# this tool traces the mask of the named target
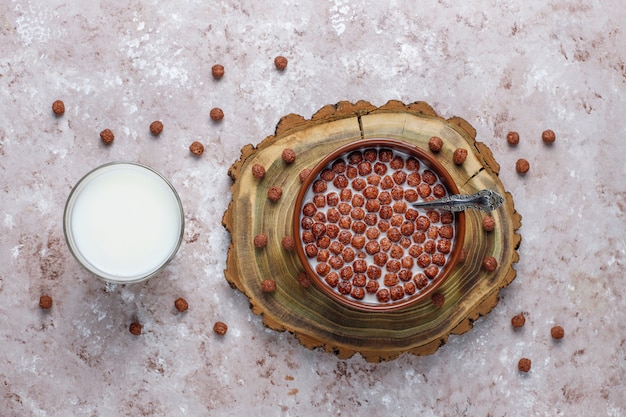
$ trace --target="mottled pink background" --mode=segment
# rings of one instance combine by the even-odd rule
[[[80,2],[1,1],[0,6],[0,364],[0,415],[5,416],[394,416],[626,416],[625,184],[626,124],[626,9],[622,1],[471,1],[389,1],[341,0],[264,2],[224,0]],[[271,135],[280,117],[293,112],[308,118],[323,105],[363,99],[380,106],[389,100],[427,101],[444,117],[461,116],[474,126],[501,166],[501,181],[512,194],[523,221],[518,278],[502,292],[499,306],[464,335],[454,336],[432,357],[405,355],[388,363],[370,364],[357,355],[347,360],[302,347],[293,335],[264,329],[260,318],[251,313],[246,296],[230,288],[223,276],[229,235],[220,224],[230,198],[228,168],[239,156],[241,147]],[[158,278],[132,286],[106,285],[86,273],[71,256],[63,239],[62,212],[69,190],[83,174],[104,162],[130,160],[148,164],[165,174],[179,191],[186,211],[185,240],[176,259]],[[531,170],[524,178],[515,174],[515,161],[522,157],[530,160]],[[521,311],[527,315],[526,327],[514,333],[509,319]],[[202,158],[191,157],[187,146],[198,139],[207,147]],[[36,303],[43,292],[55,298],[51,311],[41,311]],[[166,126],[160,138],[151,137],[147,126],[157,118]],[[102,145],[97,134],[107,127],[117,135],[110,147]],[[557,142],[549,148],[539,139],[544,128],[556,131]],[[178,315],[172,304],[181,295],[190,302],[189,312]],[[556,344],[549,335],[554,323],[564,326],[566,337]],[[219,337],[210,330],[218,319],[230,325],[226,337]],[[512,149],[504,140],[509,129],[520,132],[520,145]],[[524,356],[533,359],[529,374],[519,374],[516,361]],[[65,100],[66,115],[56,118],[50,107],[55,99]],[[144,334],[135,338],[127,330],[133,319],[144,323]],[[290,58],[286,71],[277,72],[272,61],[278,54]],[[211,65],[224,64],[227,74],[217,82],[211,76]],[[211,108],[222,107],[225,119],[216,124],[207,117]]]

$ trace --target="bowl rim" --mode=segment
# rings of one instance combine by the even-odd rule
[[[386,148],[395,149],[415,157],[435,172],[450,194],[455,194],[459,193],[458,187],[448,170],[430,153],[418,146],[401,140],[381,137],[377,138],[359,139],[334,149],[317,163],[303,182],[296,197],[292,219],[292,226],[298,259],[316,287],[331,299],[343,306],[359,311],[380,312],[389,312],[399,310],[423,301],[436,291],[449,277],[458,263],[464,245],[466,222],[464,211],[455,213],[455,234],[453,239],[454,245],[446,264],[435,281],[417,294],[392,303],[380,304],[368,304],[337,293],[334,289],[327,285],[311,266],[305,253],[300,231],[301,213],[304,198],[311,185],[321,171],[340,156],[359,149],[376,148]]]

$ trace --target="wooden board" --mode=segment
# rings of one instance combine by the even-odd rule
[[[223,217],[223,224],[231,234],[225,276],[228,282],[246,295],[255,314],[262,315],[265,326],[278,331],[291,331],[306,348],[322,348],[345,359],[359,352],[368,362],[390,360],[405,352],[420,355],[432,354],[445,343],[450,334],[461,334],[471,329],[473,322],[497,305],[499,290],[514,280],[516,275],[513,265],[519,260],[517,250],[522,238],[518,233],[522,217],[515,211],[512,196],[505,190],[498,177],[499,167],[487,146],[475,140],[476,131],[460,117],[445,120],[437,115],[430,106],[422,102],[407,104],[392,100],[380,108],[362,101],[357,103],[344,102],[323,107],[309,121],[298,115],[288,115],[278,123],[275,134],[264,139],[258,146],[248,145],[242,149],[240,159],[231,166],[229,173],[233,181],[231,202]],[[481,219],[488,214],[472,210],[466,212],[467,225],[464,248],[467,253],[466,261],[458,265],[439,291],[446,298],[443,307],[437,307],[429,300],[396,312],[382,313],[360,312],[338,305],[313,286],[302,288],[296,280],[303,269],[295,252],[282,249],[281,242],[283,236],[292,235],[291,222],[296,195],[300,187],[299,173],[302,169],[311,168],[329,152],[355,140],[380,137],[399,139],[427,149],[430,136],[440,136],[444,141],[444,147],[437,157],[453,176],[461,193],[469,194],[485,188],[492,189],[505,196],[505,204],[490,214],[497,221],[494,232],[484,232]],[[454,150],[460,147],[468,149],[468,158],[461,167],[451,161]],[[485,256],[494,256],[500,266],[490,274],[480,267]],[[276,204],[267,200],[267,190],[273,186],[281,187],[284,195]],[[261,282],[268,277],[277,282],[277,292],[268,294],[261,291]],[[267,247],[257,250],[253,244],[253,237],[263,232],[270,238]],[[297,156],[295,163],[288,165],[280,158],[284,148],[292,148]],[[263,180],[253,178],[251,167],[258,162],[268,170]]]

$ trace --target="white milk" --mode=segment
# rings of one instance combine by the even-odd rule
[[[165,179],[153,170],[141,165],[130,163],[115,163],[105,165],[91,172],[78,183],[68,200],[65,216],[65,232],[70,248],[78,260],[93,273],[108,281],[129,283],[139,281],[156,273],[175,255],[181,241],[184,224],[182,207],[177,193]]]
[[[395,301],[390,301],[386,303],[382,303],[377,299],[376,294],[372,294],[366,293],[362,300],[357,300],[350,297],[350,295],[343,295],[344,297],[364,304],[377,305],[393,303]],[[312,182],[303,199],[303,205],[312,201],[315,194],[312,189],[312,185],[320,176],[323,168]],[[426,170],[431,170],[437,177],[437,181],[432,185],[443,183],[437,174],[423,161],[417,158],[420,162],[419,175],[423,175]],[[362,258],[357,258],[366,260],[368,265],[374,265],[373,255],[369,255],[363,250],[360,251],[355,249],[357,253],[361,252]],[[342,159],[348,166],[347,156],[353,151],[348,151],[335,159],[328,164],[326,168],[330,168],[335,161]],[[339,194],[341,190],[334,186],[332,182],[327,182],[327,190],[325,194],[332,192]],[[394,156],[398,155],[403,157],[405,161],[412,155],[397,149],[392,149]],[[309,263],[314,272],[319,263],[316,258],[309,258]],[[325,216],[330,208],[327,204],[324,208],[317,208],[317,212],[322,212]],[[386,162],[387,169],[387,175],[391,175],[395,170],[391,167],[389,162]],[[415,274],[424,270],[415,263],[412,272]],[[418,289],[414,295],[410,296],[406,296],[403,300],[411,298],[430,287],[430,285],[421,290]],[[446,266],[452,252],[452,249],[449,253],[444,255],[446,262]],[[386,288],[383,284],[383,279],[379,278],[380,288]],[[390,149],[390,148],[373,146],[369,148],[380,150],[381,148]],[[431,222],[432,225],[438,226],[442,226],[441,222]],[[426,210],[420,209],[417,211],[422,215],[426,214]],[[405,190],[412,188],[405,183],[402,187]],[[381,233],[378,241],[385,237],[387,233]],[[435,279],[437,279],[445,267],[444,265]],[[330,288],[330,286],[321,277],[321,281]],[[301,211],[300,216],[300,222],[304,216]],[[418,197],[418,201],[424,201],[422,197]],[[407,202],[408,208],[411,208],[411,203]],[[337,288],[331,288],[338,294]],[[454,221],[450,226],[455,226]],[[367,178],[358,175],[359,178]],[[456,227],[453,232],[456,234]],[[333,272],[340,272],[334,269]],[[435,280],[429,280],[430,283]],[[380,163],[380,160],[375,161]]]

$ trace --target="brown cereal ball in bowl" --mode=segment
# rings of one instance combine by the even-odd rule
[[[316,288],[342,306],[361,311],[392,311],[405,308],[430,298],[452,273],[462,251],[465,232],[465,214],[414,208],[411,204],[460,193],[452,177],[431,152],[402,141],[390,139],[366,139],[353,142],[331,152],[314,166],[304,181],[296,198],[293,216],[293,233],[297,255],[305,271]]]

